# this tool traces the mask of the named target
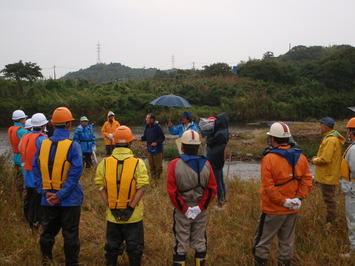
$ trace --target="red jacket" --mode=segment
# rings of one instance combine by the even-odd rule
[[[191,158],[200,162],[201,168],[199,173],[191,167],[187,162],[180,158],[178,158],[170,162],[168,166],[168,175],[167,188],[172,204],[183,213],[186,213],[188,207],[199,206],[201,210],[205,210],[216,195],[217,186],[214,174],[210,163],[205,159],[199,156],[192,156],[182,155],[186,158]]]

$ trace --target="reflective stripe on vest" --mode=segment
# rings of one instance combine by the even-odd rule
[[[355,179],[351,179],[350,176],[350,167],[348,163],[345,159],[345,157],[349,150],[354,144],[353,144],[349,146],[344,153],[343,156],[341,164],[341,174],[342,178],[343,178],[349,181],[355,182]]]
[[[68,160],[68,154],[70,149],[73,142],[71,140],[67,139],[58,142],[54,142],[48,139],[42,141],[39,156],[40,172],[41,170],[43,189],[46,190],[60,190],[63,184],[66,180],[71,164]],[[53,145],[57,145],[53,162],[50,161],[50,155],[51,149]]]
[[[46,136],[42,133],[31,133],[29,134],[25,134],[22,138],[20,147],[22,160],[24,163],[24,170],[27,171],[32,171],[32,165],[35,154],[37,150],[36,143],[37,138],[40,136]]]
[[[109,208],[112,209],[126,209],[131,201],[133,200],[136,192],[136,181],[134,178],[135,171],[139,161],[137,158],[131,157],[126,159],[122,161],[118,160],[112,156],[105,158],[105,175],[106,187],[108,196]],[[119,167],[120,163],[122,166],[121,172],[119,176]]]
[[[16,126],[12,126],[8,129],[8,133],[9,141],[12,147],[13,153],[20,153],[18,146],[20,141],[20,140],[17,135],[18,130],[24,127]]]

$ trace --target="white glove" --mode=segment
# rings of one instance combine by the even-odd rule
[[[287,198],[284,203],[283,206],[287,208],[292,210],[293,207],[295,203],[293,199],[291,199]]]
[[[199,206],[195,206],[191,208],[191,213],[192,211],[191,218],[192,219],[194,220],[201,212],[201,210]]]
[[[295,210],[301,209],[300,208],[302,204],[302,201],[298,198],[294,198],[292,199],[293,203],[293,207],[290,209]]]
[[[94,153],[95,151],[96,153],[96,145],[92,147],[94,148],[92,149]]]
[[[113,134],[110,133],[108,136],[109,139],[113,140],[114,139]]]
[[[193,218],[192,217],[192,212],[193,214],[192,207],[188,207],[188,209],[185,214],[185,216],[189,219]]]

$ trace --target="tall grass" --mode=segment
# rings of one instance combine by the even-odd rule
[[[257,221],[260,214],[258,189],[260,185],[257,181],[244,182],[237,178],[228,182],[228,202],[223,210],[217,210],[214,202],[210,208],[210,219],[208,227],[208,265],[253,265],[253,259],[251,252]],[[294,265],[354,265],[355,261],[341,260],[338,254],[347,251],[348,246],[347,233],[343,208],[343,198],[339,193],[337,197],[339,205],[338,212],[339,220],[336,226],[329,228],[325,226],[325,208],[321,198],[319,189],[315,188],[308,199],[304,203],[297,223]],[[15,172],[7,158],[0,157],[0,265],[39,265],[41,261],[38,241],[40,232],[31,232],[23,217],[22,210],[22,203],[15,190],[14,180]],[[147,190],[144,198],[145,206],[145,249],[143,265],[171,265],[173,239],[172,228],[172,209],[165,187],[165,178],[162,178]],[[81,248],[80,261],[85,265],[104,265],[105,222],[104,213],[104,207],[93,183],[94,171],[90,170],[85,172],[81,179],[84,188],[85,198],[82,210],[80,229]],[[64,261],[62,236],[58,235],[54,250],[55,265],[62,265]],[[277,246],[275,240],[270,260],[272,265],[276,264]],[[193,265],[193,254],[191,250],[188,264]],[[128,261],[125,256],[121,261],[121,265],[128,265]]]

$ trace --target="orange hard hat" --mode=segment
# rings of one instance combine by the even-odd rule
[[[74,120],[74,116],[73,118],[71,111],[68,108],[64,107],[57,107],[53,113],[51,121],[54,124],[61,124]]]
[[[355,128],[355,117],[354,117],[352,118],[348,121],[348,122],[346,126],[346,128]]]
[[[114,142],[117,144],[126,144],[132,142],[134,139],[132,132],[130,128],[126,126],[119,126],[114,133]]]

